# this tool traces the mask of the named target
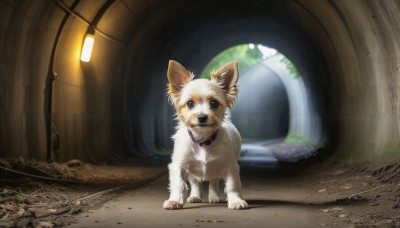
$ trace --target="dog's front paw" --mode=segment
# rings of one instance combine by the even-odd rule
[[[238,201],[231,203],[229,203],[228,208],[231,209],[237,210],[248,209],[248,205],[246,201],[242,200],[238,200]]]
[[[190,197],[188,198],[187,198],[186,202],[191,203],[201,203],[201,198],[195,197]]]
[[[167,210],[178,210],[183,208],[183,204],[180,203],[176,201],[172,201],[166,200],[163,205],[163,208]]]

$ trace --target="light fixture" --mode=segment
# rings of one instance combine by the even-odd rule
[[[92,51],[94,43],[94,27],[92,26],[90,26],[87,31],[82,49],[80,60],[84,62],[89,62],[91,58]]]

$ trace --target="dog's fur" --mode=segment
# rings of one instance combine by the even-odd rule
[[[177,62],[170,60],[168,68],[168,95],[176,110],[178,124],[176,133],[173,137],[174,141],[174,148],[172,156],[172,161],[169,165],[170,191],[170,198],[163,203],[163,209],[182,209],[185,202],[196,203],[201,202],[201,181],[209,181],[209,194],[208,199],[209,203],[219,203],[223,200],[219,197],[219,182],[222,178],[226,183],[225,190],[227,194],[228,209],[246,209],[249,205],[240,197],[241,183],[239,173],[239,167],[237,161],[240,155],[241,141],[240,135],[225,113],[235,102],[238,90],[236,84],[238,77],[238,69],[237,62],[230,62],[217,71],[211,73],[211,80],[203,79],[193,79],[194,75]],[[188,188],[186,182],[190,182],[190,195],[186,200]]]

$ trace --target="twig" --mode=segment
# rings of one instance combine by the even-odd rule
[[[43,190],[43,186],[42,188],[37,190],[33,192],[28,195],[29,197],[38,192],[42,190]]]
[[[65,204],[69,201],[68,197],[67,197],[63,194],[61,192],[61,194],[66,200],[66,201],[62,203]]]
[[[112,188],[107,190],[101,191],[90,195],[76,200],[74,201],[80,201],[89,199],[99,195],[103,195],[103,194],[111,192],[122,188],[123,187],[125,186],[120,186],[118,187]]]
[[[53,215],[60,215],[68,212],[73,208],[71,207],[67,207],[63,208],[58,211],[47,213],[42,215],[36,216],[36,218],[40,218],[47,217]]]
[[[399,171],[397,170],[400,166],[400,163],[395,164],[392,168],[392,169],[390,173],[386,179],[388,181],[389,181],[400,173],[400,169]]]
[[[65,207],[57,211],[48,213],[40,215],[35,216],[36,218],[40,218],[47,217],[53,215],[60,215],[68,212],[73,208],[71,207]],[[19,215],[9,218],[4,219],[0,219],[1,222],[9,222],[20,219],[20,218],[25,217],[32,217],[33,215],[31,214],[28,216],[23,213],[24,214]]]
[[[379,186],[375,188],[368,190],[357,193],[348,197],[350,199],[358,195],[362,194],[376,190],[385,186],[386,185],[383,185]]]
[[[37,175],[30,174],[28,173],[15,170],[11,169],[6,167],[0,166],[0,170],[5,170],[3,171],[10,172],[15,174],[22,175],[28,177],[30,177],[36,179],[51,181],[60,182],[75,184],[81,184],[84,182],[78,181],[68,180],[64,180],[50,177],[46,177]]]

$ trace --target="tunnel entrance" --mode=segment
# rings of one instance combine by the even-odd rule
[[[271,48],[266,47],[260,44],[256,46],[251,43],[249,44],[241,44],[233,46],[223,51],[214,57],[205,67],[200,76],[209,78],[211,69],[218,69],[224,64],[230,61],[238,61],[240,74],[238,82],[239,94],[237,102],[230,111],[232,121],[238,129],[244,141],[256,141],[273,139],[285,137],[288,131],[289,113],[289,103],[286,90],[281,78],[289,79],[299,77],[289,71],[281,72],[277,72],[273,70],[277,64],[288,67],[291,66],[298,72],[297,68],[282,54]],[[271,58],[280,59],[275,65],[265,61]],[[282,76],[276,74],[292,74]]]
[[[240,132],[243,141],[242,148],[242,155],[240,161],[243,165],[262,165],[275,166],[278,161],[286,161],[295,162],[308,157],[312,155],[319,146],[301,132],[295,132],[298,125],[302,125],[303,128],[308,128],[305,115],[314,116],[313,108],[308,99],[304,82],[298,69],[285,55],[274,49],[259,44],[247,43],[233,46],[224,50],[211,59],[202,71],[201,77],[208,78],[211,70],[217,69],[227,62],[232,61],[238,61],[240,75],[238,83],[239,91],[238,100],[230,112],[231,120]],[[301,114],[301,118],[295,117]]]

